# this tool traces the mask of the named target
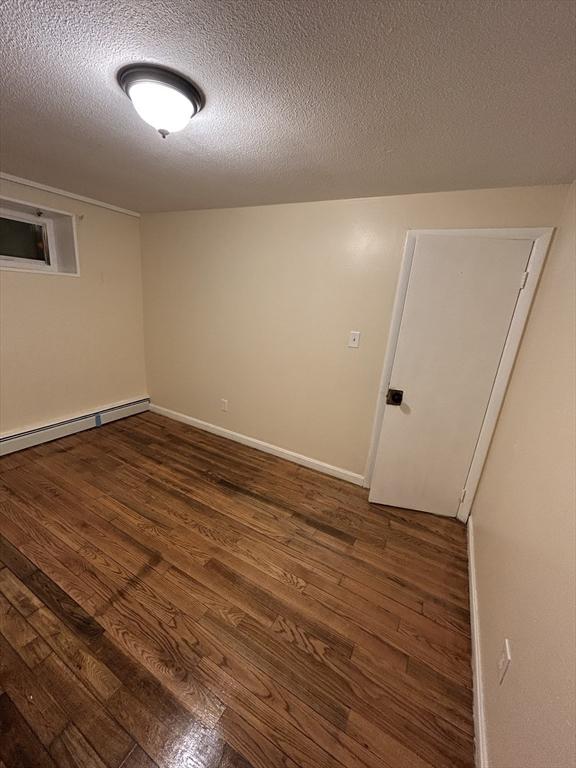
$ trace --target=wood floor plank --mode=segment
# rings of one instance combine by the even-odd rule
[[[284,585],[303,591],[300,584],[296,584],[293,580],[280,579],[281,585],[275,585],[268,577],[269,573],[263,574],[253,567],[250,562],[243,561],[243,554],[234,550],[220,556],[228,563],[233,563],[236,571],[249,576],[253,582],[248,589],[250,600],[248,606],[243,596],[236,589],[240,580],[244,579],[237,574],[233,575],[234,586],[224,585],[223,590],[225,594],[234,595],[240,600],[236,600],[239,610],[244,609],[265,623],[273,618],[268,610],[272,594],[278,595],[280,600],[288,601],[292,605],[297,602],[300,609],[305,608],[312,615],[316,616],[321,615],[325,621],[330,622],[335,619],[333,628],[337,630],[345,617],[345,613],[340,612],[340,617],[335,613],[324,610],[324,600],[307,603],[305,599],[301,597],[297,600],[285,589],[280,588]],[[258,591],[257,582],[262,582],[266,584],[268,594],[266,598],[255,602],[256,595]],[[205,577],[205,572],[200,569],[194,569],[189,566],[188,571],[199,578]],[[217,575],[226,575],[230,578],[230,570],[219,564]],[[219,561],[212,557],[205,565],[214,572],[212,564],[216,565]],[[276,603],[275,611],[281,612],[286,609]],[[394,625],[399,621],[390,615],[389,622]],[[254,613],[256,606],[260,606],[260,612]],[[380,611],[380,620],[384,618],[384,611]],[[357,627],[356,634],[361,633],[361,629]],[[181,530],[181,537],[185,535],[185,531]],[[358,598],[353,598],[354,603],[358,602]],[[277,574],[273,574],[272,578],[277,578]],[[214,607],[208,604],[209,609]],[[182,573],[178,575],[182,579]]]
[[[417,754],[397,740],[392,738],[388,733],[369,720],[352,711],[346,729],[347,734],[381,759],[384,765],[388,763],[399,768],[436,768],[437,763],[429,763]]]
[[[92,654],[88,648],[47,609],[43,607],[39,609],[27,619],[30,624],[64,663],[96,697],[104,701],[111,697],[122,685],[121,681],[103,664]]]
[[[13,648],[30,668],[33,668],[51,653],[50,648],[33,628],[4,596],[0,593],[0,632]]]
[[[37,668],[36,673],[47,689],[58,692],[60,705],[64,710],[69,719],[78,729],[109,768],[118,768],[134,746],[134,742],[126,732],[110,715],[103,704],[95,697],[54,653]]]
[[[198,766],[198,768],[217,768],[221,758],[223,749],[223,742],[219,735],[219,729],[208,728],[198,721],[190,721],[185,728],[168,727],[156,718],[126,689],[122,687],[108,703],[108,708],[115,718],[159,766]]]
[[[363,542],[354,545],[354,551],[357,557],[369,563],[381,571],[390,575],[401,577],[405,581],[425,588],[426,592],[432,596],[443,597],[448,596],[458,605],[462,604],[467,593],[467,573],[449,564],[444,557],[441,565],[437,563],[432,564],[420,558],[415,565],[405,554],[401,555],[393,549],[388,538],[387,544],[383,547]]]
[[[461,608],[453,606],[442,605],[433,601],[425,601],[423,605],[423,614],[439,624],[448,628],[448,629],[462,633],[468,636],[470,635],[470,613],[468,608]]]
[[[54,487],[54,482],[58,475],[40,470],[35,472],[33,481],[20,469],[4,474],[4,481],[12,490],[16,499],[25,503],[28,512],[40,514],[45,523],[48,512],[50,523],[53,516],[60,520],[60,530],[65,541],[73,547],[80,534],[92,541],[96,537],[101,546],[106,545],[106,551],[112,551],[125,566],[133,572],[138,572],[152,564],[157,564],[161,559],[160,552],[143,547],[137,542],[104,524],[102,506],[99,501],[84,497],[82,510],[79,510],[77,502],[78,497],[65,487]]]
[[[344,655],[350,656],[354,645],[337,629],[332,630],[329,623],[330,618],[322,605],[311,600],[291,586],[284,584],[239,560],[228,555],[226,564],[214,558],[207,562],[204,567],[209,572],[215,572],[236,586],[242,588],[251,601],[258,600],[273,617],[272,625],[278,621],[278,616],[282,616],[294,626],[299,626],[302,630],[324,642],[326,646],[337,650]],[[245,612],[259,619],[250,610]],[[262,624],[268,625],[267,621]]]
[[[353,768],[384,768],[381,759],[335,728],[285,688],[274,683],[270,677],[246,665],[235,663],[219,666],[208,660],[203,660],[199,666],[206,675],[207,683],[224,698],[232,709],[245,717],[249,721],[257,724],[263,720],[269,733],[268,739],[293,757],[300,764],[305,765],[309,762],[320,765],[335,765]],[[315,744],[321,747],[321,752],[315,748]]]
[[[52,533],[73,549],[82,559],[90,563],[101,576],[105,576],[109,587],[109,594],[124,594],[127,590],[149,609],[153,608],[159,619],[170,623],[175,607],[169,602],[175,590],[159,576],[171,567],[161,557],[156,549],[149,549],[113,526],[99,518],[100,508],[89,523],[77,514],[71,501],[60,498],[57,507],[51,509],[50,518],[43,517],[42,521]],[[205,610],[199,602],[195,603],[188,594],[186,609],[188,615],[201,615]],[[39,500],[36,492],[33,504],[37,504]],[[91,542],[98,541],[98,547]],[[165,566],[157,570],[161,563]],[[150,589],[149,584],[155,589]]]
[[[33,730],[23,717],[6,693],[0,695],[0,764],[8,768],[57,768],[51,757],[37,737]]]
[[[261,734],[261,732],[232,710],[226,710],[221,720],[220,727],[228,742],[239,752],[247,757],[253,768],[302,768]]]
[[[394,635],[387,635],[386,640],[392,643],[397,643],[405,652],[408,656],[421,660],[458,682],[464,681],[470,688],[471,682],[471,671],[469,659],[465,649],[448,657],[443,649],[438,650],[431,644],[416,637],[412,637],[406,631],[402,634],[398,632]],[[352,592],[356,592],[376,605],[380,604],[379,593],[366,586],[344,578],[342,584]],[[365,643],[366,650],[371,650]],[[453,614],[455,621],[457,614]],[[387,600],[383,605],[388,605]],[[415,612],[416,617],[419,612]]]
[[[153,761],[151,757],[137,744],[122,764],[121,768],[158,768],[157,763]]]
[[[406,670],[392,674],[382,659],[360,647],[356,647],[351,661],[370,679],[377,685],[393,695],[416,703],[434,715],[438,715],[468,735],[472,735],[473,725],[471,706],[471,691],[463,685],[459,685],[438,673],[426,664],[410,659]]]
[[[336,642],[328,642],[321,638],[316,636],[304,625],[300,625],[296,621],[278,614],[270,630],[287,642],[294,644],[305,653],[309,654],[320,661],[329,653],[334,650],[349,658],[353,649],[353,645]]]
[[[253,768],[245,758],[244,758],[228,744],[226,744],[224,750],[221,760],[218,768]]]
[[[124,603],[118,608],[110,608],[100,619],[108,632],[125,652],[137,659],[148,671],[159,678],[164,686],[176,696],[190,712],[196,715],[208,726],[215,726],[223,710],[222,704],[216,699],[198,682],[194,669],[199,660],[190,644],[191,635],[186,625],[180,621],[173,628],[173,634],[169,634],[156,622],[146,621],[128,605]],[[181,634],[185,634],[188,639],[182,641]]]
[[[218,665],[227,664],[244,665],[264,672],[290,690],[295,689],[299,697],[305,700],[323,717],[338,728],[343,729],[348,717],[348,709],[333,698],[318,691],[312,680],[307,675],[303,676],[278,650],[283,650],[275,643],[264,649],[257,646],[235,628],[224,624],[220,618],[209,613],[193,626],[197,637],[197,649],[202,658],[208,658]],[[304,666],[305,673],[309,672],[308,667]]]
[[[227,674],[218,666],[208,661],[199,667],[206,685],[211,687],[230,707],[280,751],[292,758],[296,764],[304,768],[341,768],[341,763],[323,749],[307,735],[297,728],[284,716],[255,696],[236,679]]]
[[[164,580],[174,600],[186,614],[191,615],[186,604],[191,599],[203,605],[206,610],[222,617],[226,621],[236,625],[244,617],[245,613],[236,601],[228,599],[220,593],[215,591],[188,573],[183,572],[176,566],[170,568],[165,574]]]
[[[42,601],[34,595],[34,593],[22,582],[12,572],[8,567],[0,569],[0,591],[5,597],[23,617],[27,617],[32,613],[43,605]]]
[[[40,742],[45,746],[49,746],[56,737],[60,734],[67,724],[67,718],[54,697],[38,680],[35,675],[20,658],[4,638],[0,635],[0,684],[33,730]]]
[[[29,560],[0,532],[0,558],[5,565],[17,576],[22,579],[33,574],[36,570],[36,566]]]
[[[106,768],[106,766],[94,750],[89,743],[73,724],[69,724],[53,742],[50,748],[50,752],[60,768]]]
[[[76,586],[77,582],[73,582],[72,575],[67,573],[63,579],[63,583],[69,585],[69,594],[44,573],[37,569],[26,581],[26,587],[52,611],[60,620],[80,637],[86,640],[92,640],[102,635],[104,631],[102,627],[93,616],[89,613],[74,599],[74,595],[78,595],[79,591]],[[83,588],[80,592],[81,597],[85,599],[85,603],[90,607],[91,603]]]
[[[162,680],[140,664],[135,658],[125,653],[116,643],[112,637],[107,634],[96,642],[95,651],[100,659],[107,665],[122,682],[124,687],[150,714],[169,727],[182,728],[195,717],[175,695],[162,684]]]
[[[366,490],[151,413],[146,413],[0,459],[0,673],[0,710],[7,712],[8,747],[0,746],[0,759],[10,768],[19,758],[59,768],[81,765],[99,768],[277,768],[473,768],[473,746],[466,532],[457,521],[368,503]]]
[[[238,684],[243,688],[241,699],[245,700],[247,696],[259,700],[264,708],[272,708],[277,715],[307,736],[314,738],[315,742],[329,755],[334,757],[344,766],[351,768],[358,766],[380,768],[381,762],[372,754],[316,712],[306,703],[284,686],[275,681],[272,677],[244,659],[233,654],[229,654],[216,661],[206,658],[201,661],[200,668],[207,676],[207,684],[219,691],[219,697],[227,699],[230,707],[236,710],[243,709],[241,700],[237,700],[232,693]]]
[[[85,562],[56,537],[44,530],[44,535],[50,543],[50,553],[40,547],[41,534],[24,510],[20,509],[16,516],[11,508],[7,511],[0,508],[0,517],[6,511],[6,521],[12,523],[11,530],[16,537],[20,536],[21,546],[50,572],[69,584],[69,591],[78,599],[87,600],[86,589],[91,596],[97,591],[99,599],[93,608],[93,613],[99,616],[101,624],[112,634],[127,652],[137,657],[146,667],[162,677],[166,686],[210,724],[215,724],[222,710],[220,703],[212,700],[205,690],[198,686],[191,671],[197,660],[185,639],[186,627],[180,623],[174,627],[175,632],[170,632],[153,614],[149,614],[137,601],[130,601],[119,595],[104,576],[87,567]],[[76,579],[60,567],[55,555],[62,558],[75,572]],[[18,517],[25,527],[26,533],[20,532],[14,521]],[[114,607],[113,602],[121,608]]]
[[[324,707],[335,706],[337,701],[357,701],[348,689],[348,683],[345,677],[334,676],[331,670],[320,667],[316,664],[307,663],[292,651],[279,645],[272,645],[267,638],[255,639],[261,632],[253,626],[252,631],[243,635],[234,637],[235,647],[239,648],[241,653],[246,654],[253,664],[259,668],[272,666],[277,677],[281,674],[279,667],[279,660],[287,657],[290,673],[282,678],[285,685],[290,688],[295,685],[300,695],[303,690],[307,692],[305,700],[314,702],[314,707],[318,707],[318,702],[323,702]],[[330,710],[325,710],[321,713],[330,720]],[[201,623],[206,624],[208,617],[204,617]],[[371,709],[371,714],[377,717],[375,710]]]
[[[290,667],[301,680],[307,678],[311,679],[315,697],[323,697],[329,701],[339,701],[377,723],[384,721],[389,733],[396,738],[412,744],[414,750],[424,755],[429,755],[433,764],[450,768],[465,764],[465,756],[469,748],[469,738],[444,720],[427,711],[421,706],[406,698],[398,697],[369,680],[361,670],[337,655],[327,657],[328,663],[321,663],[309,655],[305,655],[287,644],[273,644],[270,631],[257,625],[247,617],[237,628],[229,628],[228,632],[234,634],[238,641],[252,646],[260,656],[271,652],[278,656],[289,660]],[[448,742],[452,746],[444,753],[444,745]],[[204,624],[210,621],[206,615],[200,622]]]
[[[77,574],[83,570],[82,561],[64,544],[30,517],[23,506],[17,506],[12,502],[2,502],[0,506],[0,519],[4,535],[15,545],[36,565],[37,569],[24,583],[35,592],[30,583],[42,579],[40,574],[44,574],[64,592],[71,595],[90,615],[94,615],[111,598],[104,585],[91,583]]]

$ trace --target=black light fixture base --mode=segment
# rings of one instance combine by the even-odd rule
[[[129,87],[136,82],[158,82],[170,86],[184,94],[191,102],[194,108],[193,115],[197,114],[203,107],[205,103],[205,98],[203,93],[192,81],[180,74],[163,66],[152,64],[132,64],[122,67],[117,74],[117,82],[129,98]]]

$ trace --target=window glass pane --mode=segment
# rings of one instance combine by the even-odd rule
[[[44,226],[8,218],[0,217],[0,256],[34,260],[49,264],[48,245]]]

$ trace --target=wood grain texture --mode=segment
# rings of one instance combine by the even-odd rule
[[[36,632],[32,626],[22,617],[14,607],[4,596],[0,593],[0,632],[13,648],[17,652],[30,668],[34,667],[50,654],[50,648]]]
[[[7,695],[5,693],[0,696],[0,757],[2,762],[0,764],[9,768],[13,766],[35,768],[57,768],[54,762],[38,738],[36,734]]]
[[[63,768],[106,768],[104,763],[89,743],[80,732],[73,724],[68,724],[64,730],[52,743],[50,749],[51,754],[56,763]]]
[[[59,702],[70,722],[74,724],[110,768],[118,768],[135,745],[133,740],[111,715],[105,705],[89,692],[82,682],[56,654],[52,654],[35,670],[38,677],[49,690],[57,691]]]
[[[156,415],[147,413],[27,450],[0,463],[0,767],[189,768],[473,768],[473,746],[467,568],[465,529],[456,521],[404,510],[370,505],[363,489]]]

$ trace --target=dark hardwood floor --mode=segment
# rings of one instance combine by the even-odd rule
[[[474,765],[466,543],[464,526],[453,520],[368,504],[366,490],[148,413],[5,457],[0,462],[0,768],[105,768],[441,768],[466,768]]]

